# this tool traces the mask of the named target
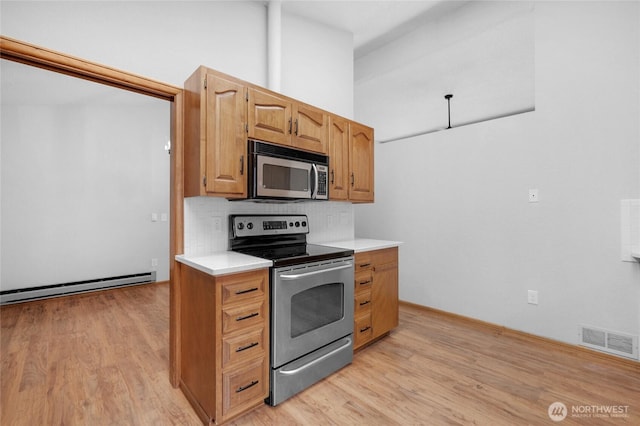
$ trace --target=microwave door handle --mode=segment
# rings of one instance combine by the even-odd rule
[[[319,179],[317,166],[314,164],[312,164],[312,171],[313,171],[312,175],[313,181],[311,187],[312,187],[311,198],[314,199],[317,197],[318,189],[318,179]]]

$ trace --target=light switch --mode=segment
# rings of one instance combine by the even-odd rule
[[[158,221],[158,217],[157,213],[152,213],[151,216],[151,220],[152,222],[156,222]]]

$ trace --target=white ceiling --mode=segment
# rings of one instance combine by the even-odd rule
[[[365,0],[349,1],[327,0],[283,0],[282,5],[282,10],[287,13],[300,16],[319,23],[353,33],[354,39],[355,58],[362,56],[374,49],[390,41],[411,31],[429,20],[436,19],[446,13],[463,5],[470,1],[446,0],[433,1],[421,0],[396,0],[374,1]]]

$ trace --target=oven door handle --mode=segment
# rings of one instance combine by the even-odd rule
[[[310,367],[311,367],[325,359],[343,350],[351,345],[351,338],[346,336],[346,342],[339,347],[327,353],[300,367],[290,370],[281,369],[279,374],[286,375],[294,375]]]
[[[347,265],[326,269],[323,269],[315,271],[299,274],[292,275],[286,274],[280,275],[279,278],[285,280],[293,280],[324,273],[336,271],[346,269],[353,267],[352,263]]]

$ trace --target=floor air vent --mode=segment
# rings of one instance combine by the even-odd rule
[[[100,290],[111,288],[155,282],[156,280],[156,271],[134,274],[74,282],[15,290],[4,291],[0,292],[0,305],[29,301],[47,298]]]
[[[605,352],[633,359],[638,359],[638,336],[632,335],[594,327],[581,325],[580,328],[580,344],[584,346]]]

